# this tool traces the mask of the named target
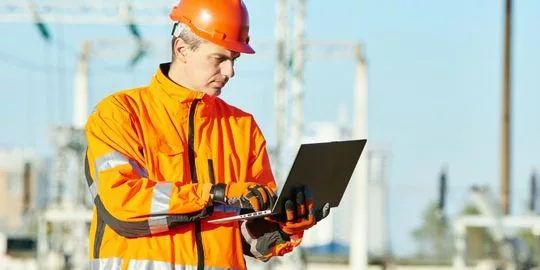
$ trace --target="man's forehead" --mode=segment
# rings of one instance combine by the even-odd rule
[[[210,54],[218,56],[221,56],[229,58],[235,58],[241,55],[240,54],[240,53],[224,49],[225,50],[222,50],[210,52]]]
[[[238,52],[232,51],[217,45],[208,42],[204,44],[207,45],[207,50],[206,50],[208,54],[213,54],[225,56],[233,58],[238,56],[241,54]]]

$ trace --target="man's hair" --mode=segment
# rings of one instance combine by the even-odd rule
[[[171,42],[172,56],[173,61],[175,57],[174,46],[175,41],[179,38],[183,40],[188,46],[188,48],[194,51],[195,50],[203,43],[207,41],[201,38],[194,34],[190,28],[186,24],[182,23],[177,23],[173,31],[173,37]]]

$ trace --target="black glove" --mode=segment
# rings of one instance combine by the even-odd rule
[[[271,209],[275,203],[276,197],[274,192],[269,188],[260,184],[251,182],[238,183],[234,182],[228,184],[220,183],[213,186],[211,190],[212,198],[213,202],[229,205],[235,207],[257,211]]]

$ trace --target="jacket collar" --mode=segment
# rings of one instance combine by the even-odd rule
[[[186,102],[190,102],[196,99],[201,99],[205,103],[211,103],[214,99],[214,98],[200,91],[191,90],[180,85],[171,80],[167,75],[170,67],[170,63],[164,63],[159,65],[159,67],[150,84],[150,88],[153,88],[160,96],[164,95],[174,100],[182,103]]]

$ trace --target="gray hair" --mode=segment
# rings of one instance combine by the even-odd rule
[[[172,41],[173,51],[174,49],[174,43],[177,38],[181,39],[188,45],[191,50],[195,50],[203,43],[207,41],[203,39],[193,33],[189,26],[183,23],[179,22],[180,23],[176,23],[172,33],[173,37]]]

